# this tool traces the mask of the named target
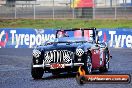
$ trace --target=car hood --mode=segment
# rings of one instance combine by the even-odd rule
[[[83,44],[52,44],[54,45],[50,45],[42,46],[38,47],[40,51],[41,50],[47,51],[58,50],[64,50],[75,51],[77,47],[81,46]]]
[[[43,51],[41,50],[46,51],[59,50],[68,50],[74,52],[75,52],[77,48],[81,48],[84,49],[84,50],[89,48],[92,47],[93,44],[87,43],[82,43],[84,44],[80,43],[78,44],[55,44],[42,46],[37,47],[38,50]]]

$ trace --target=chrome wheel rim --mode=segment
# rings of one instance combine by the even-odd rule
[[[88,56],[87,59],[87,69],[89,73],[91,73],[92,65],[90,56]]]
[[[108,57],[108,53],[106,56],[106,68],[109,69],[109,64]]]

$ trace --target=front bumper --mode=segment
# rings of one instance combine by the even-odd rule
[[[69,64],[62,64],[66,67],[69,67],[80,66],[84,65],[84,63],[71,63]],[[45,63],[38,65],[33,65],[33,68],[43,68],[50,67],[50,64],[43,64]]]

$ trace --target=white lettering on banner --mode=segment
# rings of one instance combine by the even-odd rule
[[[126,39],[126,46],[130,48],[132,47],[132,36],[130,35],[128,35]]]
[[[29,47],[31,48],[34,44],[35,46],[35,36],[36,35],[32,34],[30,36],[30,42]]]
[[[41,35],[39,33],[36,37],[36,43],[37,45],[41,45]]]
[[[21,35],[20,39],[21,37],[20,41],[21,39],[21,45],[23,45],[23,41],[25,36],[24,34],[19,34],[20,37]]]
[[[2,37],[5,33],[5,31],[2,31],[0,35],[0,42],[2,38]]]
[[[29,45],[29,35],[27,33],[25,36],[25,42],[24,40],[25,45]]]
[[[48,40],[56,38],[55,37],[55,35],[53,34],[36,34],[38,35],[32,34],[16,34],[16,30],[11,30],[10,32],[12,36],[12,45],[15,45],[15,48],[18,48],[20,44],[21,45],[26,45],[30,47],[28,48],[30,48],[35,45],[40,45],[44,42]],[[16,39],[16,43],[15,41]]]
[[[116,46],[120,46],[121,36],[122,35],[117,36],[119,35],[115,35],[115,40]]]
[[[116,31],[109,31],[109,33],[111,37],[110,37],[110,41],[111,43],[110,43],[110,47],[114,47],[114,45],[115,45],[115,47],[124,47],[126,45],[126,47],[131,48],[132,47],[132,35],[116,35]],[[115,44],[114,44],[115,43]]]
[[[27,34],[29,33],[25,34],[27,33],[23,34],[17,33],[17,30],[10,30],[11,38],[12,38],[11,41],[12,45],[15,45],[15,48],[17,48],[22,45],[23,45],[27,46],[26,45],[30,48],[34,46],[35,45],[40,45],[44,42],[48,40],[56,38],[55,37],[55,35],[53,34],[44,34],[44,31],[41,31],[41,33],[39,32],[35,32],[39,34]],[[111,31],[113,30],[109,31],[108,29],[108,32],[109,34],[107,38],[109,38],[110,42],[110,47],[119,47],[124,48],[122,47],[132,48],[132,37],[131,33],[128,34],[124,31],[120,31],[124,34],[117,33],[119,32],[115,30],[116,31]],[[3,41],[1,40],[4,35],[4,38],[6,33],[5,31],[1,31],[0,36],[0,41]],[[103,31],[99,31],[98,35],[101,37],[105,36],[102,34],[104,34]]]
[[[122,35],[121,47],[125,46],[124,45],[124,42],[126,38],[126,35]]]
[[[16,44],[15,48],[18,48],[20,39],[20,36],[19,35],[15,35],[16,40]]]
[[[110,36],[111,34],[111,38],[110,42],[111,40],[110,47],[112,47],[113,43],[113,39],[114,41],[113,37],[115,33],[116,35],[116,31],[109,31]]]
[[[16,36],[14,36],[16,32],[16,30],[11,30],[10,32],[12,35],[12,44],[14,44],[14,37]]]

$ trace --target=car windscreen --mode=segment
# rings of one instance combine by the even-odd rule
[[[57,39],[47,41],[47,44],[51,44],[60,43],[70,43],[68,44],[75,43],[84,43],[89,42],[89,43],[93,41],[88,41],[88,39],[83,37],[78,38],[72,37],[64,37],[62,38],[55,38]]]
[[[83,29],[85,30],[58,30],[56,33],[56,38],[67,37],[74,37],[78,38],[79,37],[84,37],[89,39],[90,40],[94,41],[94,39],[95,35],[94,37],[95,33],[94,30],[87,30]]]

